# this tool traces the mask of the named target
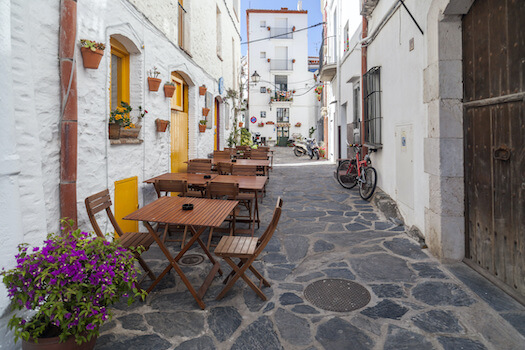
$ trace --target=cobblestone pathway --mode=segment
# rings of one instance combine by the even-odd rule
[[[223,286],[218,276],[205,296],[206,309],[202,311],[174,272],[165,278],[144,303],[136,302],[132,306],[118,305],[114,311],[115,318],[104,327],[95,349],[305,349],[524,349],[524,308],[461,264],[443,266],[404,234],[405,228],[388,220],[370,203],[360,199],[356,190],[344,190],[333,178],[333,166],[324,162],[290,157],[291,149],[280,149],[275,163],[289,163],[306,162],[308,166],[275,166],[261,210],[263,223],[268,223],[278,195],[284,199],[283,213],[277,231],[256,265],[272,283],[271,287],[263,289],[269,300],[263,303],[243,281],[239,281],[221,301],[213,300]],[[310,283],[326,278],[348,279],[363,285],[371,293],[371,301],[365,306],[352,312],[335,312],[322,310],[305,299],[304,290]],[[145,256],[158,273],[166,263],[160,249],[152,248]],[[197,266],[184,268],[192,280],[202,281],[210,266],[204,262]],[[478,291],[482,297],[472,292],[460,279]],[[176,253],[179,243],[172,243],[172,252]],[[194,247],[190,253],[201,253],[200,249]],[[226,274],[230,270],[224,265]]]

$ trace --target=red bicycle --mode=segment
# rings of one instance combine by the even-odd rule
[[[377,183],[377,172],[371,165],[371,160],[369,154],[370,152],[364,156],[364,159],[360,159],[362,145],[356,144],[350,144],[349,147],[354,147],[356,158],[354,159],[342,159],[338,161],[336,176],[339,183],[345,188],[350,189],[354,187],[359,183],[359,192],[361,197],[365,200],[369,199],[374,193]]]

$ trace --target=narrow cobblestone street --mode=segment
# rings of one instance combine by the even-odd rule
[[[359,198],[357,190],[343,189],[333,177],[334,165],[326,162],[294,157],[291,148],[277,148],[275,163],[261,208],[262,225],[256,234],[261,235],[270,220],[277,197],[281,196],[284,201],[282,216],[274,236],[255,265],[273,285],[262,289],[269,301],[264,302],[240,279],[220,302],[214,299],[222,288],[222,278],[216,277],[205,297],[206,309],[202,311],[173,271],[154,289],[145,302],[136,302],[129,307],[124,302],[115,308],[113,321],[105,325],[95,349],[266,349],[491,349],[524,349],[525,308],[462,264],[443,265],[405,234],[405,227],[387,218],[372,204]],[[364,286],[372,297],[367,305],[351,312],[332,312],[316,307],[305,298],[304,289],[313,282],[330,278],[350,280]],[[153,246],[144,256],[158,274],[166,264],[166,260],[159,249]],[[183,267],[195,285],[204,279],[210,264],[205,261],[198,265]],[[180,249],[179,243],[171,243],[170,248],[174,254]],[[202,254],[201,248],[193,247],[190,254]],[[227,274],[231,270],[223,263],[223,271]]]

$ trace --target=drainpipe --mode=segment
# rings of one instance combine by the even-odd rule
[[[77,13],[77,2],[74,0],[62,0],[60,10],[60,34],[59,51],[61,94],[61,118],[60,122],[61,134],[60,163],[60,217],[71,219],[75,222],[75,229],[77,224],[77,196],[76,191],[77,169],[77,95],[76,74],[75,55],[76,35]]]
[[[361,63],[361,90],[362,94],[361,105],[362,114],[361,123],[361,144],[365,144],[365,137],[364,132],[365,128],[364,121],[365,112],[364,95],[365,91],[364,90],[364,76],[367,71],[367,44],[363,42],[361,49],[362,56]],[[368,22],[366,16],[362,15],[362,39],[366,38],[368,34]],[[362,151],[365,152],[364,146]]]

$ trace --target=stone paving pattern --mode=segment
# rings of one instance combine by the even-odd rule
[[[217,276],[205,297],[206,309],[202,311],[175,273],[170,273],[143,302],[135,302],[131,307],[124,303],[114,306],[114,319],[104,326],[96,346],[97,350],[170,349],[396,349],[471,349],[525,349],[525,308],[461,263],[445,266],[440,263],[406,235],[405,227],[386,217],[370,203],[359,198],[357,190],[343,189],[333,177],[334,164],[292,157],[292,148],[276,148],[276,162],[261,209],[263,225],[257,234],[262,233],[270,220],[277,196],[284,198],[283,213],[275,235],[255,265],[267,278],[273,286],[262,289],[269,299],[265,303],[240,279],[221,301],[214,300],[222,288],[222,279]],[[311,282],[326,278],[343,278],[363,284],[372,296],[368,305],[356,311],[341,313],[322,310],[309,303],[303,295],[304,288]],[[157,274],[167,264],[159,248],[153,247],[144,255]],[[197,266],[183,268],[195,285],[200,284],[211,266],[204,262]],[[278,166],[278,163],[300,163],[308,163],[300,166]],[[178,243],[169,243],[174,256],[179,249]],[[201,253],[200,248],[193,247],[190,253]],[[223,271],[227,274],[231,270],[223,263]]]

